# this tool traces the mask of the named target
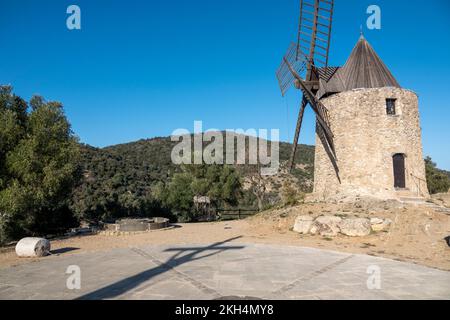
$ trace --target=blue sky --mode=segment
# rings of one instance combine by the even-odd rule
[[[76,133],[83,142],[99,147],[151,137],[169,135],[177,128],[193,129],[193,120],[203,120],[204,129],[279,128],[282,140],[291,141],[294,130],[300,93],[292,90],[285,99],[281,97],[274,73],[290,42],[296,39],[299,0],[175,0],[171,1],[107,0],[41,0],[2,0],[0,4],[0,83],[13,85],[16,93],[28,99],[34,94],[43,95],[46,99],[61,101]],[[382,8],[382,30],[364,30],[365,36],[388,66],[403,87],[411,89],[419,94],[424,148],[424,153],[433,157],[440,167],[450,169],[449,93],[450,55],[450,2],[446,0],[413,1],[336,0],[330,65],[342,65],[350,53],[368,16],[365,9],[374,3]],[[66,27],[66,9],[71,4],[79,5],[82,13],[82,30],[69,31]],[[314,115],[308,110],[300,143],[314,144]]]

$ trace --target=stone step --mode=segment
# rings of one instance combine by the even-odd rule
[[[417,197],[410,196],[408,197],[402,196],[401,198],[400,196],[400,201],[405,203],[422,204],[426,204],[426,198],[420,197],[415,196]]]
[[[409,191],[396,191],[397,198],[398,197],[408,197],[406,198],[413,197],[417,197],[417,193],[413,193]]]
[[[435,211],[440,213],[444,213],[448,215],[450,215],[450,210],[449,208],[445,208],[439,207],[441,208],[436,208]]]
[[[450,208],[447,208],[440,205],[434,203],[426,202],[425,205],[427,207],[435,211],[435,212],[442,213],[449,215],[450,215]]]
[[[425,202],[425,206],[432,208],[439,208],[442,207],[434,203]]]
[[[414,196],[401,196],[399,200],[403,203],[418,205],[422,205],[427,207],[435,211],[435,212],[442,213],[449,215],[450,215],[450,208],[447,208],[432,202],[428,202],[426,198]]]

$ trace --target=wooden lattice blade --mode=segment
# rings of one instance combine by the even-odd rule
[[[334,152],[333,134],[330,128],[327,108],[317,99],[310,89],[306,83],[300,76],[289,62],[286,57],[283,58],[284,62],[294,78],[300,89],[303,93],[304,98],[306,98],[312,109],[316,113],[317,119],[323,129],[329,144]]]
[[[298,34],[297,47],[297,55],[306,55],[313,63],[317,67],[327,67],[328,63],[332,26],[334,6],[334,0],[301,0],[300,7],[300,13]]]
[[[283,58],[279,68],[276,73],[282,95],[284,96],[288,90],[293,84],[295,79],[295,74],[291,71],[294,70],[299,76],[304,73],[307,67],[307,59],[305,55],[297,56],[297,44],[293,43],[292,42]]]
[[[321,103],[309,89],[305,84],[305,82],[301,79],[297,79],[304,96],[307,100],[314,112],[316,113],[317,119],[324,132],[326,139],[332,150],[334,152],[333,134],[331,130],[329,120],[327,108]]]

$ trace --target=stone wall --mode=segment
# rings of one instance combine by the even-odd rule
[[[394,188],[393,155],[399,153],[405,154],[406,178],[406,188],[410,195],[428,197],[424,164],[422,151],[421,132],[418,107],[418,96],[413,92],[408,90],[396,88],[379,88],[377,89],[357,89],[330,96],[322,100],[329,112],[331,128],[334,135],[334,139],[340,182],[329,158],[316,134],[315,178],[314,189],[316,197],[323,200],[344,195],[351,196],[372,196],[385,199],[397,199],[400,193]],[[386,102],[388,98],[396,99],[396,115],[387,115],[386,108]]]

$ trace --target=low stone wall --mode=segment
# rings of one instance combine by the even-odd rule
[[[165,218],[156,218],[155,217],[154,222],[148,224],[149,229],[147,230],[154,230],[166,228],[169,226],[169,220]]]
[[[168,228],[170,225],[169,219],[165,218],[157,217],[158,218],[138,219],[122,219],[117,221],[113,224],[106,224],[103,231],[99,234],[108,235],[113,235],[122,234],[126,235],[130,234],[143,233],[150,231]]]

